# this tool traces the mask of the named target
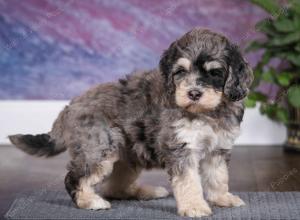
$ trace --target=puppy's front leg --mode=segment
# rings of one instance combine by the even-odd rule
[[[200,165],[200,169],[202,178],[202,184],[208,200],[215,205],[226,207],[236,207],[246,205],[239,197],[234,195],[229,192],[228,181],[228,171],[226,162],[225,155],[212,155],[204,160]]]
[[[174,194],[177,204],[178,212],[181,216],[196,217],[208,216],[212,213],[210,208],[205,200],[204,201],[200,178],[198,170],[198,166],[194,168],[188,168],[183,170],[182,174],[172,175],[171,182]]]

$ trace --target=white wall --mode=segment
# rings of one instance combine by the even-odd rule
[[[67,101],[0,101],[0,144],[5,144],[9,143],[7,136],[11,134],[21,133],[28,134],[35,134],[48,132],[51,128],[53,122],[62,108],[69,103]],[[246,109],[244,120],[242,124],[242,131],[241,135],[236,142],[238,144],[280,144],[284,142],[286,135],[286,130],[284,126],[271,121],[265,117],[260,115],[258,109]]]

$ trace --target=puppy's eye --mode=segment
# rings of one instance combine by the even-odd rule
[[[175,80],[179,80],[186,74],[186,70],[182,69],[179,69],[175,71],[173,75],[174,79]]]
[[[173,75],[181,75],[186,73],[187,72],[183,69],[179,69],[173,73],[175,74]]]
[[[223,75],[223,74],[222,70],[218,69],[214,69],[212,70],[211,70],[207,73],[210,73],[208,74],[214,77],[222,77]]]

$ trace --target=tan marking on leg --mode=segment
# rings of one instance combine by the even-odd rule
[[[236,207],[241,206],[246,204],[237,196],[232,195],[229,191],[228,182],[228,171],[226,163],[222,156],[214,156],[208,159],[201,164],[202,182],[205,191],[207,195],[207,199],[214,204],[219,206],[228,207],[232,207],[232,206]]]
[[[145,200],[156,199],[165,197],[169,195],[169,193],[164,187],[156,186],[142,185],[138,185],[132,184],[129,189],[128,192],[130,194],[134,197],[141,200]]]
[[[130,166],[127,162],[123,161],[118,161],[114,166],[112,175],[109,178],[103,185],[101,188],[101,192],[104,197],[116,198],[121,199],[135,198],[140,199],[148,199],[159,198],[167,196],[168,194],[167,190],[162,187],[144,186],[138,186],[135,182],[141,172],[141,168],[134,168]]]
[[[172,186],[174,194],[177,204],[178,212],[181,216],[196,217],[208,216],[212,213],[210,208],[206,202],[203,197],[202,188],[200,178],[197,169],[189,169],[181,176],[176,176],[172,178]]]
[[[111,207],[110,203],[95,193],[94,189],[94,185],[103,181],[104,177],[108,175],[112,172],[113,165],[114,163],[117,159],[116,157],[108,159],[102,162],[99,166],[90,176],[82,177],[79,182],[78,191],[77,193],[76,191],[76,203],[79,208],[90,209],[94,210],[103,209],[108,209]]]
[[[109,178],[108,178],[106,182],[104,182],[100,189],[101,190],[101,194],[105,197],[123,199],[127,199],[131,196],[127,192],[130,187],[130,185],[134,183],[138,177],[141,171],[141,168],[135,168],[130,166],[127,162],[123,161],[119,161],[114,164],[113,171]]]

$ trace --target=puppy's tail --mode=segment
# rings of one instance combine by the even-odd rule
[[[55,140],[51,138],[49,134],[28,135],[16,134],[17,135],[12,135],[8,137],[10,139],[11,143],[15,145],[16,147],[29,154],[41,157],[43,156],[48,157],[54,156],[60,153],[65,151],[66,149],[65,147],[60,145],[56,145]]]

